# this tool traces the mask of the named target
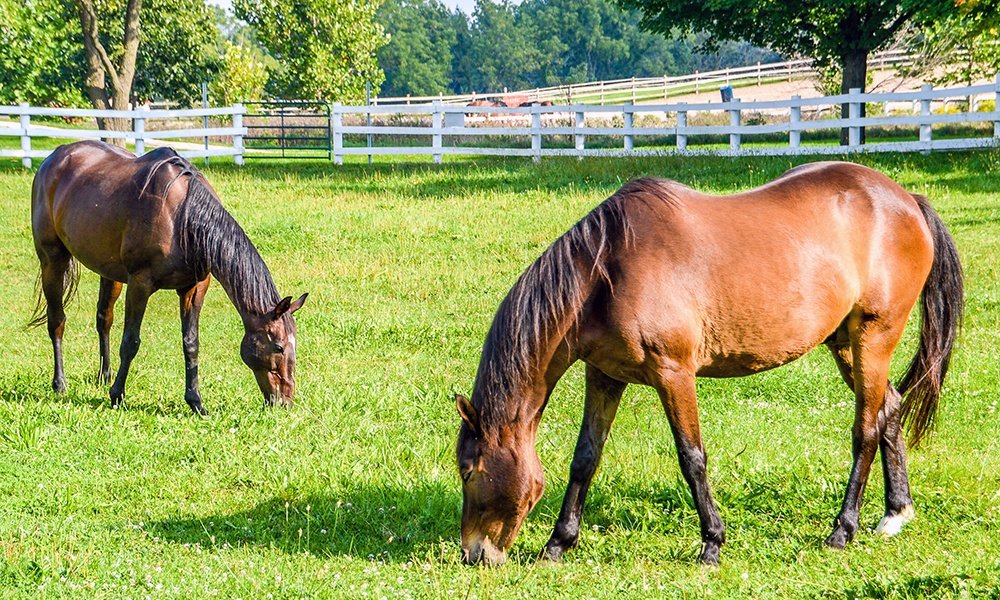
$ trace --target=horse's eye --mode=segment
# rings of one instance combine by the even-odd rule
[[[276,342],[274,343],[273,344],[273,348],[274,352],[281,353],[285,352],[284,351],[284,347],[281,343]]]
[[[464,471],[461,475],[463,482],[463,483],[467,483],[471,477],[473,473],[473,470],[469,469],[471,470]]]

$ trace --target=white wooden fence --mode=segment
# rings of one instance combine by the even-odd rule
[[[529,156],[538,161],[543,156],[600,156],[682,154],[755,155],[838,154],[857,152],[899,152],[1000,147],[1000,75],[995,83],[935,90],[928,84],[918,91],[891,93],[863,93],[856,89],[847,94],[825,97],[753,102],[652,104],[539,106],[512,108],[433,105],[353,106],[334,105],[331,113],[334,161],[340,165],[346,155],[432,155],[435,162],[440,164],[444,155],[486,155]],[[867,127],[910,127],[916,140],[861,143],[861,129]],[[981,137],[934,139],[932,130],[935,125],[992,123]],[[802,145],[802,132],[849,128],[849,145]],[[688,138],[701,135],[729,136],[729,148],[693,148]],[[835,107],[849,104],[849,118],[802,118],[808,110]],[[674,147],[637,148],[634,140],[643,136],[674,136]],[[788,145],[744,145],[747,137],[762,134],[786,134]],[[691,116],[720,112],[729,119],[726,125],[689,125]],[[480,147],[444,144],[445,137],[498,138]],[[587,139],[604,136],[622,139],[620,148],[586,148]],[[430,142],[391,146],[380,142],[379,135],[398,141],[398,136],[417,136]],[[574,147],[542,147],[547,136],[572,136]],[[950,112],[940,109],[950,100],[973,99],[965,112]],[[653,114],[665,124],[660,126],[636,126],[636,116]],[[345,134],[357,140],[370,135],[377,142],[370,146],[345,145]],[[772,122],[744,123],[746,113],[767,114]],[[530,148],[508,146],[511,137],[530,138]],[[406,114],[412,121],[430,121],[430,125],[395,125]],[[345,120],[362,123],[368,115],[379,117],[374,125],[345,125]],[[974,110],[986,100],[995,103],[990,111]],[[861,105],[868,104],[868,116],[861,118]]]
[[[811,59],[800,59],[790,61],[770,63],[700,72],[686,75],[618,79],[512,91],[455,95],[388,97],[373,99],[373,104],[380,105],[397,104],[428,104],[436,101],[446,104],[465,104],[477,100],[508,97],[525,98],[532,102],[552,101],[561,103],[616,104],[630,100],[634,102],[645,99],[667,98],[677,94],[715,90],[721,85],[743,86],[778,80],[789,80],[816,76],[816,70]],[[914,58],[904,50],[891,50],[876,53],[868,63],[869,70],[882,70],[886,68],[912,64]]]
[[[17,123],[0,123],[0,137],[20,137],[21,146],[18,150],[0,149],[0,157],[20,157],[25,167],[31,168],[33,158],[45,158],[52,150],[32,149],[32,137],[57,138],[70,140],[112,138],[125,139],[134,145],[136,155],[144,154],[147,145],[165,145],[163,141],[187,138],[202,138],[203,143],[173,142],[179,154],[188,158],[219,156],[232,156],[237,165],[243,163],[243,137],[248,133],[242,122],[245,111],[242,105],[227,107],[178,110],[157,110],[137,109],[128,111],[34,107],[23,104],[17,106],[0,106],[0,115],[18,119]],[[104,118],[111,119],[129,119],[132,124],[132,131],[118,131],[56,127],[32,122],[32,116],[84,119]],[[205,117],[230,118],[232,124],[227,127],[183,127],[193,119],[201,119]],[[182,121],[182,129],[147,129],[147,123],[154,121]],[[209,144],[209,137],[231,138],[231,145]]]

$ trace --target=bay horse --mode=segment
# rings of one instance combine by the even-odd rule
[[[40,166],[33,181],[31,218],[34,243],[41,269],[39,298],[30,325],[47,323],[54,354],[53,390],[60,394],[66,390],[62,351],[66,304],[71,300],[78,280],[77,261],[101,276],[96,321],[100,350],[99,383],[111,382],[109,335],[116,301],[126,283],[124,330],[120,348],[120,367],[109,392],[112,408],[122,404],[128,370],[140,347],[140,329],[149,296],[159,288],[178,291],[186,375],[185,400],[194,413],[205,414],[198,379],[198,320],[211,275],[215,276],[242,317],[245,332],[240,347],[241,358],[253,372],[266,404],[291,404],[295,389],[296,327],[292,314],[304,304],[306,293],[294,301],[279,296],[267,266],[236,220],[224,209],[210,183],[191,164],[169,148],[158,148],[138,158],[120,147],[97,141],[82,141],[58,147]]]
[[[930,430],[963,311],[963,277],[954,241],[926,198],[908,193],[882,173],[856,164],[829,162],[799,166],[760,188],[728,196],[706,195],[672,181],[647,178],[630,181],[554,242],[521,276],[501,304],[486,337],[471,399],[455,395],[461,422],[457,443],[457,463],[463,483],[461,534],[464,561],[501,564],[524,519],[543,494],[543,472],[535,447],[538,425],[554,385],[577,359],[586,363],[584,413],[561,512],[541,556],[555,561],[578,542],[584,502],[626,385],[644,384],[656,389],[675,440],[681,471],[689,486],[701,524],[701,561],[716,564],[726,535],[710,491],[696,397],[695,377],[739,377],[784,365],[823,343],[830,349],[843,379],[855,394],[856,408],[852,434],[853,462],[843,503],[826,544],[841,549],[857,533],[863,492],[876,451],[880,448],[885,485],[885,513],[877,531],[892,536],[915,515],[907,475],[902,426],[908,424],[913,446]],[[922,294],[922,325],[917,353],[896,388],[888,380],[890,360],[910,313]]]

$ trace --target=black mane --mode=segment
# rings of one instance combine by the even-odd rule
[[[519,383],[524,381],[537,360],[541,345],[568,316],[575,320],[589,293],[588,282],[603,280],[611,284],[607,268],[607,256],[615,248],[631,243],[633,232],[626,209],[630,201],[648,198],[672,202],[672,196],[666,181],[645,178],[631,181],[595,208],[552,244],[521,276],[500,305],[485,341],[474,388],[473,401],[485,430],[489,430],[489,423],[505,423],[515,418],[519,402],[511,398]]]
[[[158,182],[156,187],[165,191],[182,176],[188,176],[188,188],[185,200],[175,215],[175,238],[187,266],[195,272],[199,279],[211,273],[219,281],[241,313],[263,314],[273,309],[280,298],[268,268],[259,253],[242,228],[223,206],[211,189],[204,184],[201,174],[185,159],[172,152],[173,156],[155,163],[146,183],[162,165],[174,165],[181,170],[166,182]]]

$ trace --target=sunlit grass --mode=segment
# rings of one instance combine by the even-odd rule
[[[885,541],[870,531],[881,517],[881,474],[874,468],[858,540],[842,553],[820,548],[840,503],[850,464],[851,397],[827,354],[818,351],[783,369],[744,379],[700,381],[699,390],[711,482],[729,533],[719,569],[697,565],[698,523],[656,395],[649,389],[629,388],[589,498],[581,544],[559,566],[534,562],[558,513],[582,409],[582,369],[571,369],[549,403],[538,441],[549,487],[501,569],[462,567],[458,539],[461,494],[453,456],[458,422],[451,394],[470,390],[483,338],[497,305],[521,271],[557,236],[630,177],[649,174],[669,177],[711,192],[732,192],[766,182],[802,159],[728,159],[682,158],[593,160],[449,159],[439,168],[424,158],[366,166],[361,157],[340,168],[325,162],[259,162],[240,168],[216,160],[204,171],[265,257],[283,295],[311,294],[299,317],[298,403],[290,410],[262,410],[256,384],[239,359],[240,319],[217,284],[211,288],[201,322],[201,384],[210,419],[196,419],[185,405],[176,294],[165,290],[152,297],[124,411],[109,410],[106,389],[96,385],[97,345],[93,327],[97,277],[86,271],[69,315],[65,345],[69,392],[60,398],[49,391],[51,354],[44,328],[25,331],[37,270],[29,224],[30,175],[13,160],[0,163],[0,266],[4,279],[2,334],[5,366],[0,372],[0,591],[13,597],[139,597],[498,597],[907,597],[999,595],[1000,463],[997,338],[1000,327],[1000,155],[992,153],[860,157],[933,201],[957,239],[966,266],[968,318],[942,404],[937,434],[911,456],[910,470],[918,517],[895,539]],[[898,373],[913,350],[912,330],[895,362]],[[113,338],[121,332],[121,304]]]

